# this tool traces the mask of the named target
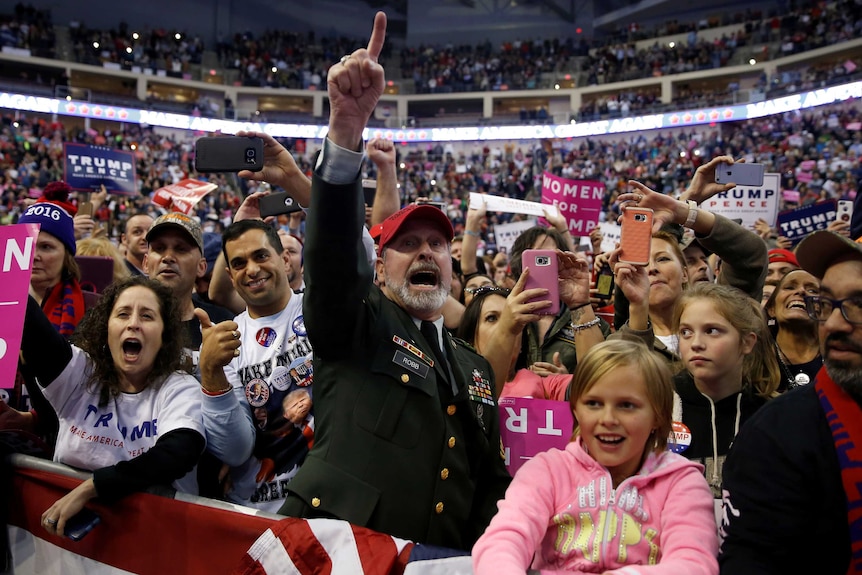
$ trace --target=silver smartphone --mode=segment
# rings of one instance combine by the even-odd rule
[[[735,163],[733,164],[721,163],[716,167],[715,176],[716,183],[723,184],[733,183],[739,186],[762,186],[764,178],[765,168],[764,164],[748,163]]]

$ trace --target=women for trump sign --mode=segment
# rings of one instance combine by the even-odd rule
[[[605,194],[605,185],[601,182],[589,180],[576,180],[559,177],[544,171],[542,178],[542,203],[556,206],[567,220],[568,228],[572,235],[586,235],[598,225],[602,204]]]

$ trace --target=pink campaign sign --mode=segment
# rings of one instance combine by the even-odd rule
[[[565,218],[572,236],[584,236],[589,235],[590,231],[598,225],[603,200],[605,193],[605,186],[602,182],[587,180],[576,180],[559,177],[545,171],[542,176],[542,204],[556,205]]]
[[[39,224],[0,225],[0,319],[0,384],[0,388],[12,388],[14,384],[28,294],[32,264],[39,231]]]
[[[512,475],[529,459],[541,452],[554,448],[563,449],[571,439],[574,425],[574,419],[568,402],[528,398],[500,398],[498,402],[501,421],[501,436],[507,468]]]

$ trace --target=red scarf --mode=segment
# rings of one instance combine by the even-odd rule
[[[830,378],[823,366],[816,378],[815,387],[822,407],[831,430],[841,469],[842,481],[847,501],[848,523],[850,530],[851,550],[848,574],[862,573],[862,488],[862,465],[862,407]]]
[[[81,287],[76,279],[70,278],[55,285],[42,302],[42,308],[49,321],[59,333],[68,339],[72,334],[84,315],[85,309],[84,299]]]

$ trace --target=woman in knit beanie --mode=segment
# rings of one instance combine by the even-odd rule
[[[83,295],[79,283],[80,273],[74,257],[76,251],[73,218],[78,209],[69,202],[70,187],[64,182],[52,182],[46,186],[41,197],[19,217],[18,223],[37,223],[41,226],[36,248],[31,277],[31,291],[53,325],[63,335],[69,338],[85,312]]]

